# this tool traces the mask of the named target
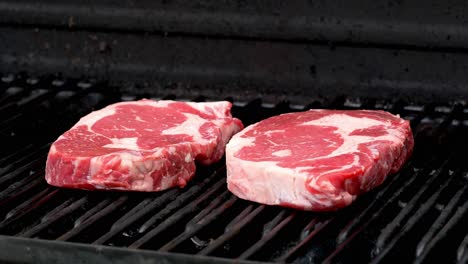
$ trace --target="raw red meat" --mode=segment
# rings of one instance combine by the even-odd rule
[[[234,136],[228,144],[226,150],[227,174],[228,187],[231,192],[241,198],[265,204],[291,207],[304,210],[323,211],[335,210],[347,206],[360,194],[380,185],[388,174],[397,172],[411,155],[414,143],[409,122],[384,111],[355,110],[351,111],[327,110],[313,110],[304,112],[284,114],[267,119],[250,126]]]
[[[124,102],[111,105],[85,116],[74,126],[57,139],[51,146],[47,161],[45,178],[49,184],[63,187],[87,189],[112,189],[142,191],[158,191],[177,186],[184,187],[195,173],[195,160],[203,164],[210,164],[217,161],[223,156],[226,143],[234,134],[243,128],[242,122],[230,115],[230,102],[192,103],[169,101],[140,100],[133,102]]]

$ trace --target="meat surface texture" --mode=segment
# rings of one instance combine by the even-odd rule
[[[266,119],[248,127],[233,137],[226,147],[227,177],[228,189],[240,198],[270,205],[277,205],[305,210],[320,211],[332,211],[346,206],[353,202],[358,195],[379,185],[385,180],[386,176],[399,170],[412,153],[414,142],[409,122],[384,111],[356,110],[345,111],[335,110],[312,110],[304,112],[284,114]]]
[[[117,103],[91,113],[84,117],[68,131],[58,138],[52,145],[48,155],[45,178],[49,184],[62,187],[86,189],[111,189],[141,191],[158,191],[177,186],[183,187],[193,176],[196,168],[195,161],[207,165],[217,161],[224,155],[225,145],[234,134],[243,128],[241,121],[231,116],[231,104],[227,101],[202,103],[145,100]]]

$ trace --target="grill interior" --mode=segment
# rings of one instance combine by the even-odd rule
[[[259,99],[246,102],[234,101],[233,114],[247,125],[277,114],[314,108],[355,109],[381,109],[400,115],[411,122],[416,144],[413,156],[400,172],[389,177],[382,186],[360,197],[349,207],[334,213],[304,212],[252,203],[238,199],[227,191],[225,184],[225,167],[222,161],[210,167],[197,166],[196,178],[183,189],[174,189],[158,193],[107,192],[60,189],[47,185],[44,179],[44,169],[48,146],[62,133],[74,124],[81,116],[114,102],[143,98],[205,101],[231,98],[180,98],[170,94],[155,94],[137,95],[121,93],[118,88],[87,80],[65,79],[58,76],[35,77],[7,74],[0,79],[0,134],[2,146],[0,150],[0,234],[2,238],[17,237],[85,243],[92,247],[105,246],[136,249],[135,254],[143,250],[202,256],[220,257],[213,260],[232,259],[244,261],[309,263],[310,262],[370,262],[374,263],[402,261],[450,263],[468,260],[468,228],[465,223],[468,219],[467,184],[468,176],[465,156],[468,145],[468,108],[462,103],[416,105],[403,101],[381,101],[372,99],[338,97],[331,100],[311,100],[309,105],[292,105],[286,101],[268,104]],[[13,261],[21,257],[2,252],[0,260]]]

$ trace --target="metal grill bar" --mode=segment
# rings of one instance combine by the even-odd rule
[[[34,151],[34,147],[33,144],[29,144],[23,147],[18,150],[16,150],[11,153],[7,154],[3,157],[0,157],[0,167],[2,167],[12,163],[19,159],[24,158],[25,155],[30,154],[31,151]]]
[[[12,153],[7,155],[7,156],[0,158],[0,167],[4,168],[8,166],[17,167],[19,163],[21,163],[27,160],[31,160],[39,158],[37,156],[43,153],[45,154],[48,149],[49,149],[50,145],[48,142],[47,144],[36,146],[33,144],[29,144],[23,147],[15,149]]]
[[[310,240],[311,240],[318,234],[326,227],[328,226],[333,219],[326,220],[325,222],[321,223],[319,222],[317,218],[313,218],[303,231],[303,234],[308,234],[306,233],[311,232],[306,236],[305,236],[299,244],[295,246],[291,249],[285,254],[279,258],[278,257],[277,261],[282,262],[287,262],[291,261],[294,256],[308,244]]]
[[[0,193],[0,205],[9,202],[14,199],[36,187],[39,185],[44,183],[44,179],[38,178],[32,180],[28,177],[12,185]]]
[[[380,236],[377,241],[376,249],[380,247],[380,253],[377,258],[372,262],[377,263],[382,261],[389,252],[396,246],[397,242],[407,235],[410,230],[420,221],[422,217],[424,217],[431,208],[433,208],[442,191],[446,189],[452,179],[451,176],[443,183],[438,191],[434,194],[425,202],[421,206],[413,215],[407,222],[400,231],[392,240],[387,242],[388,236]],[[395,222],[390,223],[394,224]],[[384,247],[384,243],[386,244]]]
[[[434,237],[431,241],[426,247],[426,250],[414,261],[417,263],[424,263],[433,252],[431,250],[435,248],[439,244],[440,244],[450,231],[454,229],[457,224],[459,224],[468,211],[468,200],[459,206],[455,213],[443,227]],[[460,251],[458,248],[457,253]]]
[[[84,197],[72,203],[73,199],[68,200],[63,203],[54,210],[50,212],[45,216],[41,220],[40,224],[36,225],[31,229],[23,233],[21,233],[17,236],[28,237],[32,237],[57,221],[61,218],[66,216],[85,204],[87,201],[87,197]]]
[[[465,237],[460,245],[457,250],[457,260],[461,261],[466,253],[467,252],[465,252],[468,247],[468,235]]]
[[[252,256],[257,252],[267,243],[274,237],[286,226],[293,220],[296,215],[295,211],[291,213],[286,217],[283,216],[287,213],[285,211],[281,211],[271,222],[267,224],[269,227],[264,229],[262,238],[243,253],[239,257],[238,259],[244,260],[248,259]],[[277,222],[281,220],[278,224]]]
[[[117,209],[127,201],[128,197],[126,196],[122,196],[116,200],[105,207],[101,210],[97,212],[77,225],[74,226],[74,228],[58,238],[56,239],[62,241],[69,240],[78,234],[83,230],[87,228],[97,221],[104,217],[108,214]]]
[[[425,252],[427,247],[431,242],[438,231],[443,227],[443,223],[445,223],[448,218],[453,212],[455,206],[459,203],[462,196],[467,190],[468,186],[465,186],[455,194],[444,209],[440,215],[421,240],[417,246],[416,252],[416,256],[420,256]],[[458,255],[461,255],[460,251],[464,251],[459,248]]]
[[[72,228],[75,228],[82,225],[82,223],[94,215],[98,212],[99,212],[104,208],[105,208],[112,203],[112,199],[108,198],[102,201],[79,217],[74,221],[74,227]]]
[[[375,249],[377,252],[387,244],[387,241],[395,234],[400,231],[398,227],[400,227],[402,222],[409,216],[412,211],[416,206],[423,205],[423,207],[419,207],[424,209],[424,204],[421,200],[424,194],[434,182],[442,176],[447,167],[448,159],[438,170],[430,174],[428,179],[425,185],[420,188],[417,193],[415,193],[410,201],[404,207],[392,221],[384,228],[383,228],[381,233],[378,237],[376,243]],[[449,178],[448,178],[443,186],[447,186]],[[431,199],[434,198],[437,193],[434,193]],[[441,191],[439,188],[439,192]]]
[[[136,248],[140,247],[152,238],[172,225],[190,213],[196,210],[199,204],[205,201],[216,192],[220,190],[225,184],[223,180],[220,180],[211,187],[209,191],[205,193],[194,201],[191,202],[181,209],[176,213],[170,216],[156,227],[147,233],[141,238],[132,244],[129,248]],[[165,209],[154,216],[147,221],[139,228],[139,232],[143,233],[157,221],[165,218],[170,212],[170,210],[165,211]],[[174,201],[178,204],[186,201],[183,199]],[[187,199],[192,198],[196,191],[187,196]],[[194,190],[198,190],[198,188],[194,188]],[[169,203],[168,207],[171,205]]]
[[[402,175],[408,176],[408,174],[412,172],[411,166],[407,166],[400,172],[396,174],[391,180],[388,185],[377,194],[375,198],[368,207],[365,207],[359,215],[351,220],[340,232],[338,236],[337,242],[340,243],[344,242],[345,240],[349,238],[349,233],[357,227],[367,225],[367,223],[362,221],[369,221],[365,219],[369,216],[369,213],[372,213],[375,218],[382,209],[383,211],[384,205],[380,205],[384,197],[390,196],[390,198],[385,200],[389,203],[397,198],[405,189],[408,186],[415,180],[417,176],[411,178],[399,189],[395,191],[393,187],[398,184],[398,180],[404,177]],[[381,209],[375,209],[378,205]]]
[[[249,205],[240,213],[229,222],[224,229],[226,233],[227,232],[230,231],[235,224],[236,224],[243,219],[248,215],[254,210],[255,206],[255,205],[250,204],[252,205]]]
[[[18,165],[19,161],[16,166],[8,166],[4,167],[2,171],[0,173],[1,177],[0,184],[2,184],[15,178],[32,171],[35,172],[37,169],[42,168],[43,164],[45,161],[45,154],[43,154],[37,157],[28,157],[28,159],[32,159],[33,160],[23,165]]]
[[[164,217],[168,216],[173,210],[175,210],[193,198],[202,191],[204,186],[208,183],[211,178],[208,180],[201,184],[194,186],[189,190],[180,196],[175,200],[167,205],[163,210],[149,219],[138,229],[140,233],[143,233],[149,228],[157,221],[164,219]],[[194,201],[189,204],[190,205],[185,206],[183,210],[187,210],[189,211],[193,209],[191,205],[197,206],[198,204],[202,202],[206,199],[211,195],[217,191],[220,190],[224,183],[223,180],[218,180],[212,187],[208,192],[202,195],[202,198],[198,198]],[[214,173],[212,177],[217,176],[217,173]]]
[[[205,208],[186,224],[186,229],[191,229],[195,225],[196,225],[203,219],[212,211],[216,208],[216,209],[223,208],[223,206],[219,207],[218,205],[229,195],[229,191],[226,190],[220,195],[216,198]]]
[[[211,243],[208,246],[198,253],[198,255],[207,255],[209,254],[218,248],[229,240],[237,234],[238,234],[243,227],[249,223],[260,213],[265,209],[265,205],[260,205],[254,210],[236,224],[230,227],[223,235],[219,237]]]
[[[178,190],[172,190],[165,193],[161,196],[154,199],[148,198],[143,201],[118,220],[111,226],[110,230],[101,237],[94,242],[94,244],[102,244],[133,223],[156,208],[159,208],[170,200],[174,200],[176,195],[179,193]]]
[[[22,216],[35,209],[46,202],[54,196],[60,191],[58,190],[52,190],[48,187],[35,195],[7,213],[4,220],[0,224],[0,230],[9,224],[16,220]]]
[[[197,233],[202,229],[207,226],[219,216],[231,207],[238,199],[232,196],[230,199],[225,202],[220,206],[207,215],[204,215],[204,213],[199,214],[193,219],[188,223],[187,223],[185,231],[181,234],[159,249],[161,251],[170,251],[178,245],[193,236]],[[227,196],[227,192],[215,200],[215,204],[219,203],[219,201]],[[203,217],[200,216],[203,215]]]

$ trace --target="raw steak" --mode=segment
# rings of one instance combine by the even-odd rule
[[[361,110],[348,111],[328,110],[313,110],[304,112],[284,114],[267,119],[250,126],[234,136],[228,144],[226,150],[227,174],[228,189],[241,198],[265,204],[291,207],[304,210],[323,211],[335,210],[349,205],[358,195],[375,187],[382,183],[388,174],[398,171],[411,154],[414,143],[409,122],[386,112]]]
[[[79,122],[57,139],[51,146],[47,161],[45,178],[49,184],[63,187],[87,189],[112,189],[142,191],[158,191],[177,186],[184,187],[195,173],[195,160],[203,164],[210,164],[217,161],[223,156],[226,143],[234,134],[243,128],[241,121],[231,117],[230,102],[193,103],[166,101],[141,100],[133,102],[124,102],[111,105],[83,117]]]

